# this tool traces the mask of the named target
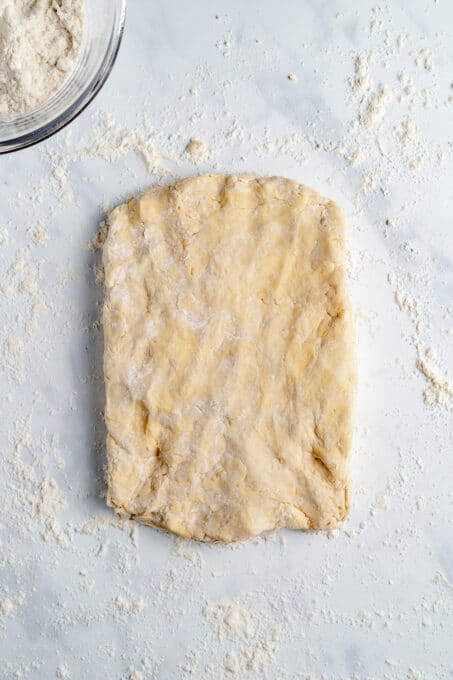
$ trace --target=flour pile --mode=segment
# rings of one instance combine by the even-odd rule
[[[28,112],[49,98],[62,84],[72,70],[81,45],[83,29],[83,12],[84,0],[1,0],[0,5],[0,115],[8,115]]]

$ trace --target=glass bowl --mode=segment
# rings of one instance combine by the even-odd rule
[[[88,105],[100,90],[108,77],[114,64],[122,38],[125,20],[126,0],[86,0],[85,6],[84,37],[75,67],[60,89],[38,107],[25,114],[15,114],[9,117],[0,116],[0,154],[14,151],[30,146],[50,137],[77,117]]]

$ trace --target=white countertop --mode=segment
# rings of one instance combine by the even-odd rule
[[[377,3],[330,0],[179,2],[130,0],[125,38],[114,71],[95,103],[66,130],[40,146],[0,159],[0,345],[3,351],[0,374],[0,678],[44,678],[155,680],[250,678],[333,680],[441,680],[453,677],[453,494],[453,378],[453,356],[452,93],[451,84],[453,6],[450,0]],[[87,247],[107,209],[157,181],[211,171],[280,174],[300,180],[343,204],[348,222],[349,272],[359,340],[360,380],[353,458],[353,507],[349,521],[332,535],[285,532],[229,548],[181,541],[147,527],[120,526],[102,500],[104,451],[101,303],[103,290],[94,280],[100,254]],[[182,155],[186,145],[194,137],[205,142],[206,154],[197,164]],[[356,57],[363,54],[361,81],[354,87]],[[146,146],[147,164],[138,151]]]

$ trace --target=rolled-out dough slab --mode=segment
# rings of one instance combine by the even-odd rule
[[[331,529],[346,516],[348,509],[348,457],[351,441],[351,417],[355,378],[355,360],[350,311],[345,290],[343,221],[338,206],[306,187],[286,178],[212,175],[182,180],[169,187],[153,189],[113,211],[104,250],[106,296],[104,309],[106,408],[108,435],[108,504],[123,514],[185,536],[203,540],[235,541],[279,527],[306,529]]]

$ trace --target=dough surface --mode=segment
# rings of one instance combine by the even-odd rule
[[[350,450],[352,405],[355,388],[355,355],[350,311],[345,289],[343,222],[338,206],[306,187],[286,178],[212,175],[182,180],[169,187],[153,189],[113,211],[104,250],[106,296],[104,310],[107,447],[108,451],[108,504],[122,514],[194,539],[228,541],[243,539],[274,528],[331,529],[348,514],[348,455]]]

